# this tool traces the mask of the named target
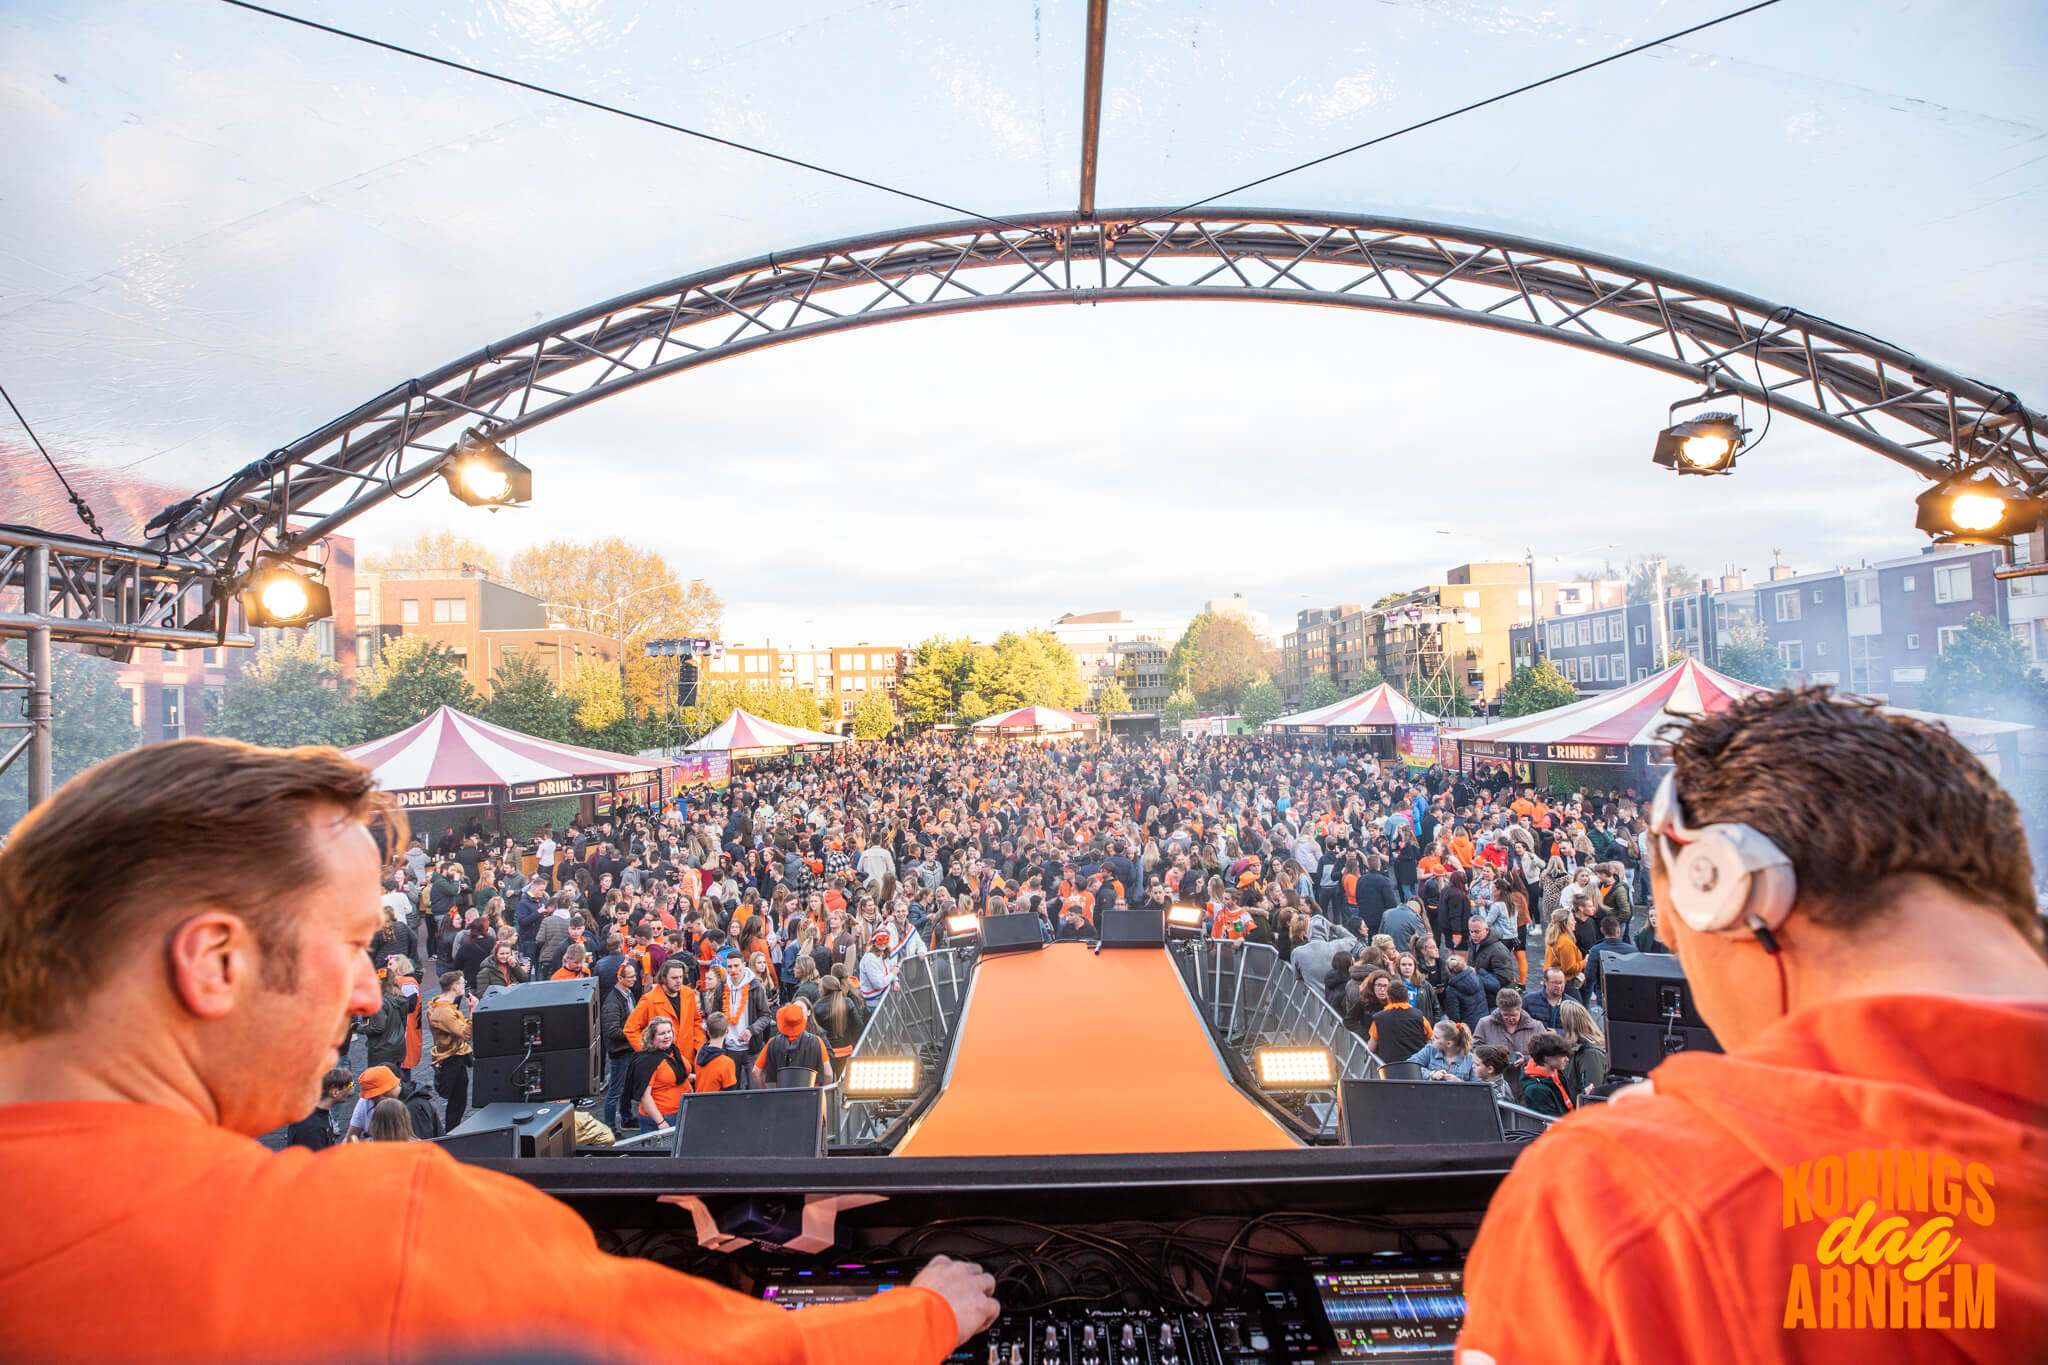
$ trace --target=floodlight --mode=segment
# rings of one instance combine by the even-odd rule
[[[259,565],[246,580],[241,596],[246,622],[253,628],[304,626],[333,615],[331,592],[320,580],[294,568],[287,562],[273,561]]]
[[[1195,938],[1201,936],[1205,919],[1203,907],[1192,904],[1176,904],[1169,908],[1166,915],[1166,927],[1169,938]]]
[[[949,938],[961,939],[979,936],[981,926],[979,916],[971,912],[946,916],[945,925]]]
[[[532,478],[530,470],[475,429],[466,434],[441,471],[455,497],[469,505],[490,508],[521,505],[532,500]]]
[[[1261,1088],[1271,1090],[1308,1090],[1332,1088],[1335,1084],[1334,1062],[1330,1051],[1320,1048],[1260,1048],[1255,1053],[1256,1072]]]
[[[2048,503],[1984,478],[1949,480],[1926,490],[1916,500],[1916,527],[1939,543],[1990,544],[2031,532],[2042,522]]]
[[[913,1097],[919,1090],[919,1062],[916,1056],[861,1058],[850,1059],[845,1072],[844,1094],[848,1099],[896,1099]]]
[[[1735,415],[1723,412],[1711,412],[1667,427],[1658,438],[1652,462],[1681,474],[1715,475],[1731,473],[1747,432]]]

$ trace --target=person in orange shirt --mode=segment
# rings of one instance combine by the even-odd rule
[[[265,750],[227,740],[191,739],[134,750],[91,768],[29,814],[0,853],[0,1169],[9,1173],[9,1216],[0,1222],[0,1360],[67,1363],[136,1355],[180,1361],[372,1360],[408,1362],[561,1351],[578,1359],[747,1361],[751,1365],[937,1363],[996,1317],[992,1279],[970,1264],[935,1259],[904,1290],[797,1315],[645,1260],[606,1255],[576,1214],[519,1179],[461,1164],[432,1143],[373,1143],[271,1152],[252,1139],[306,1114],[354,1016],[377,1009],[381,992],[366,948],[381,923],[379,857],[369,824],[382,821],[388,847],[405,847],[403,816],[364,768],[331,749]],[[548,1292],[516,1301],[446,1292],[449,1228],[499,1256],[546,1268]]]
[[[1494,1196],[1467,1265],[1461,1365],[1555,1361],[2012,1361],[2036,1355],[2048,1331],[2048,977],[2025,837],[2014,801],[1947,730],[1809,689],[1759,694],[1671,733],[1673,768],[1652,808],[1653,878],[1659,930],[1683,962],[1695,1002],[1727,1053],[1679,1052],[1605,1104],[1584,1105],[1528,1146]]]
[[[624,1025],[624,1036],[636,1051],[640,1049],[643,1032],[655,1018],[667,1018],[675,1028],[678,1046],[691,1056],[703,1045],[705,1033],[700,1004],[695,990],[689,986],[689,965],[681,958],[671,958],[665,961],[656,979],[656,987],[644,993]]]
[[[564,952],[563,963],[549,979],[553,981],[570,980],[590,976],[591,972],[586,964],[586,951],[582,944],[572,942]]]

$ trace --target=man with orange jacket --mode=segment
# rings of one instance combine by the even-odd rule
[[[505,1355],[746,1362],[750,1365],[937,1363],[996,1317],[992,1279],[968,1264],[936,1259],[905,1290],[795,1314],[647,1261],[602,1254],[581,1218],[522,1181],[462,1164],[429,1143],[372,1143],[272,1153],[252,1139],[307,1113],[354,1015],[375,1010],[381,993],[366,947],[382,923],[374,819],[404,847],[403,821],[364,768],[331,749],[265,750],[224,740],[190,739],[133,750],[90,769],[21,821],[0,857],[0,1168],[9,1174],[9,1215],[0,1222],[0,1360],[79,1363],[135,1355],[182,1361],[370,1360],[408,1362]],[[511,1263],[545,1266],[548,1291],[516,1302],[445,1292],[449,1228]]]
[[[1763,694],[1689,723],[1672,741],[1673,771],[1652,812],[1658,928],[1684,963],[1694,1000],[1727,1053],[1680,1052],[1640,1083],[1566,1117],[1526,1150],[1492,1202],[1468,1263],[1460,1365],[1557,1361],[2013,1361],[2039,1352],[2048,1330],[2048,978],[2025,838],[2013,800],[1947,731],[1810,689]]]
[[[624,1030],[627,1040],[637,1052],[644,1030],[655,1018],[666,1017],[675,1025],[676,1044],[687,1055],[694,1055],[705,1040],[704,1022],[696,993],[688,984],[689,967],[681,959],[669,959],[658,974],[656,987],[644,993],[625,1023]]]

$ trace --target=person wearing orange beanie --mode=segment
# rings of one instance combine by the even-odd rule
[[[1684,966],[1693,998],[1726,1054],[1687,1050],[1661,1061],[1647,1079],[1565,1116],[1525,1150],[1492,1199],[1467,1265],[1460,1365],[1562,1361],[2006,1361],[2037,1357],[2048,1332],[2048,990],[2027,842],[2013,798],[1947,730],[1812,688],[1760,694],[1691,720],[1671,740],[1672,768],[1652,808],[1653,886],[1659,926]]]
[[[777,1033],[760,1052],[754,1065],[757,1086],[776,1086],[780,1075],[787,1069],[809,1070],[813,1075],[810,1084],[831,1085],[833,1074],[829,1053],[820,1034],[813,1028],[808,1006],[799,1000],[781,1007],[775,1017]]]

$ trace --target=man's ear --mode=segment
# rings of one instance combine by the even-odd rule
[[[253,937],[242,918],[223,910],[206,910],[191,916],[173,927],[167,940],[167,960],[171,987],[182,1005],[193,1015],[206,1021],[224,1018],[233,1007],[240,983],[255,967],[251,946]]]

